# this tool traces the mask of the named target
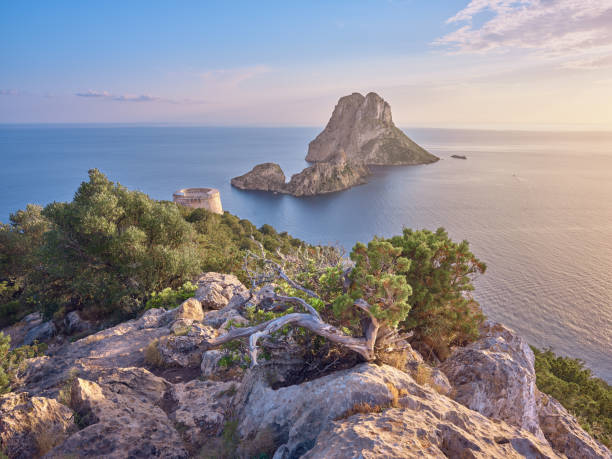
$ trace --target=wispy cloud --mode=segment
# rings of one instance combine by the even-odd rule
[[[18,95],[19,93],[18,91],[10,89],[0,89],[0,96],[9,96]]]
[[[76,93],[75,95],[79,97],[90,98],[98,98],[108,100],[123,102],[145,102],[158,101],[162,100],[161,98],[149,95],[144,94],[140,95],[134,95],[128,94],[118,95],[105,91],[101,91],[89,90],[85,92]]]
[[[120,102],[157,102],[173,104],[206,104],[207,101],[197,99],[183,98],[178,99],[166,98],[144,94],[137,95],[129,94],[115,94],[107,91],[87,90],[89,91],[74,93],[77,97],[97,99]]]
[[[586,69],[591,69],[612,68],[612,54],[606,56],[594,58],[590,58],[577,60],[573,60],[566,63],[565,66],[569,68]]]
[[[612,53],[612,0],[472,0],[466,7],[446,21],[450,24],[463,24],[459,28],[435,41],[435,45],[441,45],[462,53],[480,53],[521,49],[536,51],[552,57],[567,56],[576,57],[588,53],[601,55],[593,60],[603,59],[604,63]]]
[[[234,87],[245,81],[266,73],[271,72],[270,68],[264,65],[256,65],[254,66],[225,69],[215,69],[207,71],[201,74],[201,76],[206,82]]]

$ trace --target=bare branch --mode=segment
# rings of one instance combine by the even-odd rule
[[[206,349],[212,349],[237,338],[249,336],[250,350],[252,365],[257,365],[257,340],[263,336],[272,334],[287,325],[299,326],[307,329],[316,334],[336,343],[346,347],[362,355],[366,360],[370,361],[375,358],[374,351],[369,339],[363,338],[356,338],[345,334],[334,326],[328,324],[308,313],[292,313],[251,327],[235,328],[226,334],[205,343]]]

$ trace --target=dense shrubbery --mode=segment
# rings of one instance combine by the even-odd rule
[[[543,351],[533,348],[535,355],[536,382],[538,389],[556,399],[578,419],[585,430],[608,447],[612,446],[612,387],[601,379],[594,377],[591,372],[580,360],[557,356],[550,350]]]
[[[87,318],[120,320],[141,310],[152,292],[161,292],[168,288],[176,289],[202,271],[233,272],[244,279],[240,269],[245,249],[254,247],[253,237],[271,251],[288,251],[303,244],[285,233],[279,234],[267,224],[259,230],[247,220],[241,220],[229,214],[217,215],[202,209],[188,209],[170,202],[152,200],[143,193],[129,190],[109,180],[96,169],[89,171],[89,181],[81,184],[72,202],[48,204],[44,209],[32,205],[12,215],[10,224],[0,224],[0,328],[14,322],[33,310],[42,310],[47,317],[61,318],[68,310],[81,309]]]
[[[30,346],[23,346],[10,350],[10,337],[0,332],[0,394],[10,391],[15,382],[17,371],[25,364],[25,360],[42,355],[47,348],[47,344],[34,344]]]
[[[394,247],[401,248],[401,256],[411,261],[405,280],[412,288],[412,295],[410,299],[411,309],[402,326],[415,332],[414,339],[422,345],[419,349],[428,357],[428,352],[423,351],[430,349],[443,361],[448,355],[452,345],[464,345],[478,338],[478,329],[484,318],[478,303],[471,297],[471,292],[474,288],[472,283],[473,277],[485,272],[487,266],[470,253],[468,241],[454,243],[442,227],[435,232],[424,230],[417,231],[405,229],[402,236],[393,237],[389,240]]]
[[[71,202],[49,204],[44,209],[31,205],[11,216],[11,223],[0,225],[0,327],[10,324],[33,310],[41,310],[46,316],[60,319],[70,310],[81,310],[86,318],[112,321],[125,319],[148,307],[173,307],[192,294],[195,287],[187,283],[202,271],[232,272],[248,285],[252,281],[243,270],[244,253],[265,251],[268,257],[279,259],[277,254],[303,253],[301,268],[292,273],[298,281],[317,292],[318,298],[313,298],[281,283],[288,295],[301,295],[343,332],[351,336],[363,336],[364,309],[354,305],[360,297],[370,305],[369,315],[381,324],[381,334],[389,330],[414,331],[414,339],[443,359],[452,345],[464,344],[476,338],[482,315],[477,304],[470,296],[472,276],[484,272],[485,267],[469,250],[467,242],[453,243],[442,228],[435,232],[405,230],[403,234],[387,240],[376,238],[367,245],[357,244],[350,255],[355,267],[346,278],[346,262],[334,248],[309,246],[285,233],[278,234],[269,224],[258,229],[251,223],[228,214],[218,215],[202,209],[189,209],[170,202],[152,200],[143,193],[129,190],[109,180],[96,169],[89,171],[89,180],[82,183]]]

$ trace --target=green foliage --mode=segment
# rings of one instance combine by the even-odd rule
[[[474,288],[472,282],[474,276],[484,273],[487,267],[470,252],[468,241],[454,243],[442,227],[435,232],[424,230],[416,231],[404,228],[403,235],[394,237],[388,240],[394,247],[401,249],[401,255],[411,261],[405,277],[413,292],[410,301],[412,308],[402,326],[407,329],[414,330],[416,339],[422,341],[434,350],[440,359],[447,358],[450,345],[463,345],[477,338],[479,326],[484,319],[478,304],[471,296],[471,292]]]
[[[608,447],[612,447],[612,387],[601,379],[594,377],[589,369],[584,367],[583,362],[577,359],[557,356],[550,350],[541,351],[532,347],[535,357],[536,382],[538,389],[556,399],[578,419],[585,430]]]
[[[10,336],[0,332],[0,395],[10,391],[16,380],[17,372],[24,367],[27,359],[43,355],[47,348],[46,344],[36,344],[29,346],[23,346],[10,350]]]
[[[10,224],[0,224],[0,327],[12,324],[34,310],[41,310],[46,317],[61,318],[67,311],[79,309],[90,319],[121,320],[140,312],[145,307],[171,307],[189,291],[185,284],[201,272],[212,271],[234,273],[243,281],[247,280],[241,268],[245,250],[255,250],[257,246],[253,239],[260,242],[270,250],[292,251],[305,244],[284,233],[279,234],[271,227],[264,225],[260,231],[247,220],[242,220],[228,213],[218,215],[202,209],[190,209],[170,202],[153,200],[141,192],[131,191],[108,180],[99,170],[91,169],[88,181],[82,183],[71,202],[50,204],[43,208],[30,205],[12,215]]]
[[[179,306],[184,301],[192,297],[197,289],[197,286],[188,281],[177,289],[173,289],[168,287],[159,292],[153,292],[146,304],[145,309],[158,308],[173,309]]]

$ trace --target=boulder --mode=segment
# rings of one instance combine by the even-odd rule
[[[196,298],[189,298],[182,303],[178,308],[176,316],[176,320],[183,319],[197,321],[201,321],[204,317],[202,306],[201,302]]]
[[[125,322],[111,328],[103,330],[57,349],[53,355],[40,357],[29,360],[25,372],[21,375],[23,382],[22,390],[38,395],[54,398],[65,381],[70,379],[70,372],[77,371],[82,377],[95,378],[101,370],[111,368],[141,367],[145,365],[143,352],[150,342],[161,337],[170,335],[171,331],[166,325],[173,315],[173,311],[166,312],[162,309],[151,309],[139,319]]]
[[[612,459],[612,453],[603,445],[596,441],[586,432],[581,427],[575,418],[555,399],[539,391],[536,391],[537,412],[541,428],[550,445],[557,451],[564,454],[569,458],[593,459],[598,458]]]
[[[249,172],[241,176],[235,177],[231,179],[231,185],[239,189],[256,190],[278,192],[282,192],[285,185],[285,176],[281,168],[278,164],[269,162],[257,165]]]
[[[309,145],[306,160],[312,162],[321,162],[328,161],[339,151],[345,152],[349,161],[362,163],[368,165],[411,165],[431,163],[437,161],[437,157],[431,154],[410,139],[393,124],[390,105],[378,95],[372,92],[366,96],[356,93],[340,98],[326,127]]]
[[[215,328],[220,328],[225,329],[229,328],[231,324],[238,325],[248,325],[248,320],[239,313],[236,309],[229,306],[219,310],[214,310],[207,312],[202,323]]]
[[[490,418],[501,420],[529,431],[543,440],[544,436],[539,426],[535,397],[535,384],[534,355],[526,341],[512,330],[498,323],[486,321],[481,328],[481,336],[479,340],[465,347],[456,349],[453,354],[439,367],[447,376],[455,391],[454,399],[471,409],[477,411]]]
[[[445,398],[417,397],[411,394],[400,400],[401,408],[388,409],[383,412],[358,414],[335,422],[320,434],[313,448],[301,457],[305,459],[330,459],[361,458],[366,459],[457,458],[561,458],[546,443],[527,432],[503,423],[496,423]],[[280,450],[274,455],[274,459],[286,459],[293,457]]]
[[[425,386],[420,386],[406,373],[387,365],[361,364],[351,369],[339,371],[315,380],[274,390],[266,385],[266,377],[248,376],[257,380],[252,384],[239,413],[239,433],[243,443],[247,444],[263,432],[273,438],[278,447],[274,457],[278,459],[305,457],[328,458],[360,457],[360,451],[370,451],[366,457],[422,457],[426,453],[442,458],[444,450],[451,457],[519,457],[522,451],[529,457],[558,457],[545,441],[524,430],[500,421],[492,421]],[[349,437],[343,433],[353,429]],[[246,381],[242,387],[249,387],[250,382]]]
[[[64,324],[66,329],[66,332],[70,334],[81,333],[91,330],[93,328],[91,323],[82,319],[77,311],[72,311],[67,314],[64,320]]]
[[[223,274],[210,272],[203,275],[198,279],[197,284],[198,288],[195,294],[195,299],[201,302],[202,307],[208,309],[213,309],[217,310],[225,307],[235,295],[242,295],[248,292],[245,286],[240,282],[236,276],[229,274]]]
[[[41,456],[60,443],[78,428],[74,423],[72,410],[52,399],[41,397],[32,397],[26,393],[10,393],[0,396],[0,452],[4,452],[10,459],[28,459]]]
[[[142,390],[138,382],[135,387],[130,387],[129,381],[136,382],[129,378],[127,384],[122,384],[123,372],[101,378],[100,383],[76,378],[71,388],[71,404],[78,416],[82,429],[47,454],[48,458],[62,458],[68,456],[118,458],[132,457],[136,458],[157,457],[188,458],[188,456],[179,435],[163,410],[157,404],[164,394],[159,390],[165,386],[164,381],[141,369],[143,377],[153,384]]]
[[[185,383],[173,385],[170,391],[166,394],[164,404],[169,418],[173,421],[175,428],[179,431],[184,442],[188,444],[191,451],[195,451],[200,446],[210,437],[214,437],[220,434],[226,422],[226,415],[232,397],[236,391],[236,384],[229,382],[206,381],[195,380]]]

